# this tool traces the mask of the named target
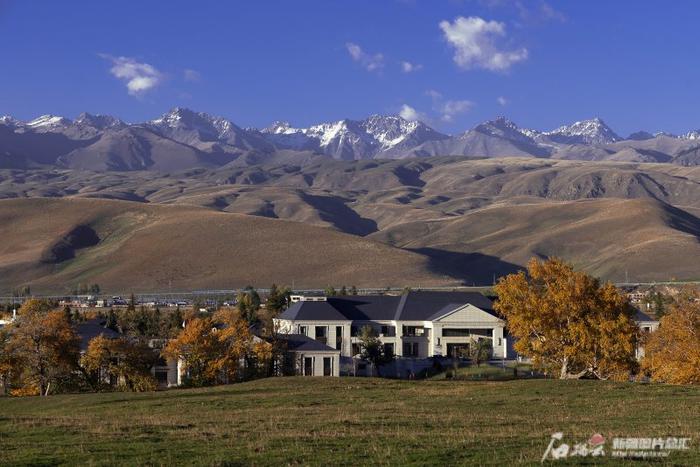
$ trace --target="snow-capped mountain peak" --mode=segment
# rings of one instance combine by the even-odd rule
[[[79,115],[74,122],[76,125],[86,126],[101,130],[110,129],[122,128],[127,126],[127,124],[118,118],[107,115],[95,115],[84,112]]]
[[[179,132],[177,133],[192,132],[197,133],[202,137],[208,140],[217,139],[225,139],[238,130],[239,130],[232,122],[222,117],[217,117],[201,112],[196,112],[187,108],[175,107],[158,118],[146,123],[151,127],[166,133]]]
[[[265,128],[260,130],[261,133],[268,134],[290,134],[295,133],[301,131],[301,129],[293,128],[289,122],[285,121],[274,121],[272,124]]]
[[[5,116],[0,116],[0,124],[13,127],[18,125],[20,122],[8,115],[3,115]]]
[[[383,149],[390,149],[404,141],[413,133],[417,131],[420,127],[428,127],[419,121],[410,121],[396,115],[384,116],[375,114],[362,121],[361,125],[365,130],[369,134],[380,144]]]
[[[512,121],[505,117],[500,116],[495,119],[484,122],[476,126],[473,130],[491,136],[503,138],[510,140],[531,142],[532,139],[540,133],[534,130],[522,129]]]
[[[375,157],[381,153],[414,147],[426,141],[447,138],[421,122],[408,120],[396,115],[380,115],[374,114],[363,120],[346,119],[322,123],[304,128],[294,128],[287,122],[276,121],[260,132],[277,147],[314,150],[343,159],[358,159]]]
[[[700,139],[700,130],[692,130],[680,136],[681,139],[693,140],[697,140]]]
[[[71,124],[70,120],[64,117],[47,114],[48,115],[43,115],[26,123],[26,126],[34,129],[41,128],[45,129],[66,126]]]
[[[569,144],[607,144],[622,140],[602,119],[597,117],[589,120],[578,121],[570,125],[565,125],[549,132],[542,133],[554,141]]]

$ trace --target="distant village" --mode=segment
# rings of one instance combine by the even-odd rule
[[[0,377],[1,393],[17,395],[112,389],[135,391],[229,383],[262,377],[291,375],[337,377],[342,376],[373,376],[405,379],[473,377],[477,375],[514,378],[567,377],[571,372],[588,377],[654,378],[652,372],[640,372],[649,336],[659,330],[660,320],[689,289],[685,286],[631,286],[617,287],[619,313],[628,315],[630,325],[616,338],[628,348],[628,358],[609,364],[623,373],[613,373],[608,368],[589,366],[585,361],[561,363],[556,355],[545,355],[524,344],[529,339],[517,330],[523,317],[517,303],[508,303],[505,280],[490,289],[361,289],[346,287],[299,291],[278,287],[221,291],[202,291],[185,294],[104,295],[95,284],[86,293],[63,297],[32,297],[29,287],[4,302],[0,318]],[[17,362],[42,360],[66,365],[60,375],[20,369]],[[22,347],[21,340],[35,341],[47,338],[43,335],[63,335],[65,340],[37,355]],[[593,280],[590,293],[605,297],[604,287]],[[548,297],[540,296],[544,314]],[[589,344],[564,341],[563,346]],[[580,274],[565,268],[561,274]],[[597,310],[584,310],[580,313],[597,313]],[[601,338],[593,333],[589,339]]]

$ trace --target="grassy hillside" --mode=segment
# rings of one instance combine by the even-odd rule
[[[281,220],[219,212],[199,207],[183,205],[157,205],[134,202],[71,198],[59,199],[40,199],[0,200],[0,291],[7,291],[20,284],[31,283],[33,292],[65,292],[80,282],[98,283],[108,292],[188,290],[243,287],[247,284],[266,286],[274,282],[302,287],[324,287],[329,284],[344,284],[362,286],[402,286],[406,284],[437,285],[455,281],[434,271],[429,259],[421,255],[329,229]],[[91,231],[100,239],[96,244],[81,244],[78,238],[77,248],[66,248],[67,238],[79,227]]]
[[[569,443],[586,441],[593,433],[601,433],[608,441],[608,450],[613,436],[676,436],[693,438],[691,451],[673,453],[668,461],[681,465],[700,464],[700,413],[700,388],[582,381],[524,380],[505,382],[399,381],[365,379],[278,378],[208,389],[180,390],[148,394],[106,394],[55,396],[50,398],[0,399],[0,465],[30,464],[213,465],[282,465],[287,464],[340,465],[473,464],[504,465],[538,463],[553,432],[562,431]],[[599,462],[619,466],[608,457]]]

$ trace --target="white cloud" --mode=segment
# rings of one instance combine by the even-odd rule
[[[425,122],[429,120],[426,115],[418,111],[414,108],[408,105],[404,104],[401,108],[399,112],[399,116],[409,121],[421,121]]]
[[[542,18],[546,20],[554,20],[562,22],[566,22],[567,18],[565,14],[555,9],[550,5],[543,0],[540,4],[539,13]]]
[[[185,69],[183,73],[184,80],[188,82],[196,82],[200,81],[201,77],[201,75],[198,71],[191,69]]]
[[[434,89],[426,90],[426,95],[431,96],[433,111],[439,114],[441,120],[448,123],[453,122],[456,116],[468,112],[475,106],[474,102],[465,99],[461,100],[444,100],[442,94]]]
[[[498,96],[496,100],[497,100],[498,104],[502,106],[506,106],[508,104],[508,100],[504,97],[502,96]]]
[[[163,74],[150,64],[137,62],[134,58],[121,56],[116,58],[110,55],[100,54],[101,57],[112,62],[112,66],[110,72],[113,76],[126,82],[127,89],[129,94],[135,96],[139,96],[156,87],[163,81]]]
[[[420,64],[416,64],[406,61],[402,61],[401,64],[402,71],[405,73],[409,73],[421,70],[424,67]]]
[[[528,51],[525,47],[513,50],[505,50],[499,47],[498,40],[506,36],[505,24],[497,21],[487,21],[479,17],[460,17],[456,18],[453,22],[445,21],[440,22],[439,26],[443,33],[445,39],[455,50],[453,59],[458,66],[464,69],[481,68],[493,71],[504,71],[509,69],[512,64],[528,59]]]
[[[446,122],[452,122],[456,116],[467,112],[473,108],[474,104],[472,101],[466,100],[448,100],[440,104],[439,109],[441,115],[441,119]]]
[[[346,45],[347,50],[352,59],[357,62],[367,70],[370,71],[378,71],[382,69],[384,65],[384,58],[383,54],[379,53],[373,55],[367,53],[358,45],[349,41]]]
[[[555,21],[564,22],[568,20],[565,14],[557,10],[544,0],[537,1],[533,0],[524,1],[520,0],[479,0],[483,6],[493,9],[502,8],[517,12],[521,20],[526,23],[537,23],[549,21]]]

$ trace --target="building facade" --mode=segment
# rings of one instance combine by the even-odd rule
[[[297,296],[295,303],[274,321],[279,332],[285,334],[301,334],[339,351],[342,357],[356,357],[360,352],[360,334],[364,326],[370,326],[388,351],[400,359],[428,359],[432,357],[460,357],[467,353],[470,345],[477,341],[486,339],[490,342],[494,359],[509,358],[505,322],[494,313],[492,301],[480,293],[458,292],[415,292],[411,291],[398,296],[361,296],[313,297],[308,300],[303,296]]]

